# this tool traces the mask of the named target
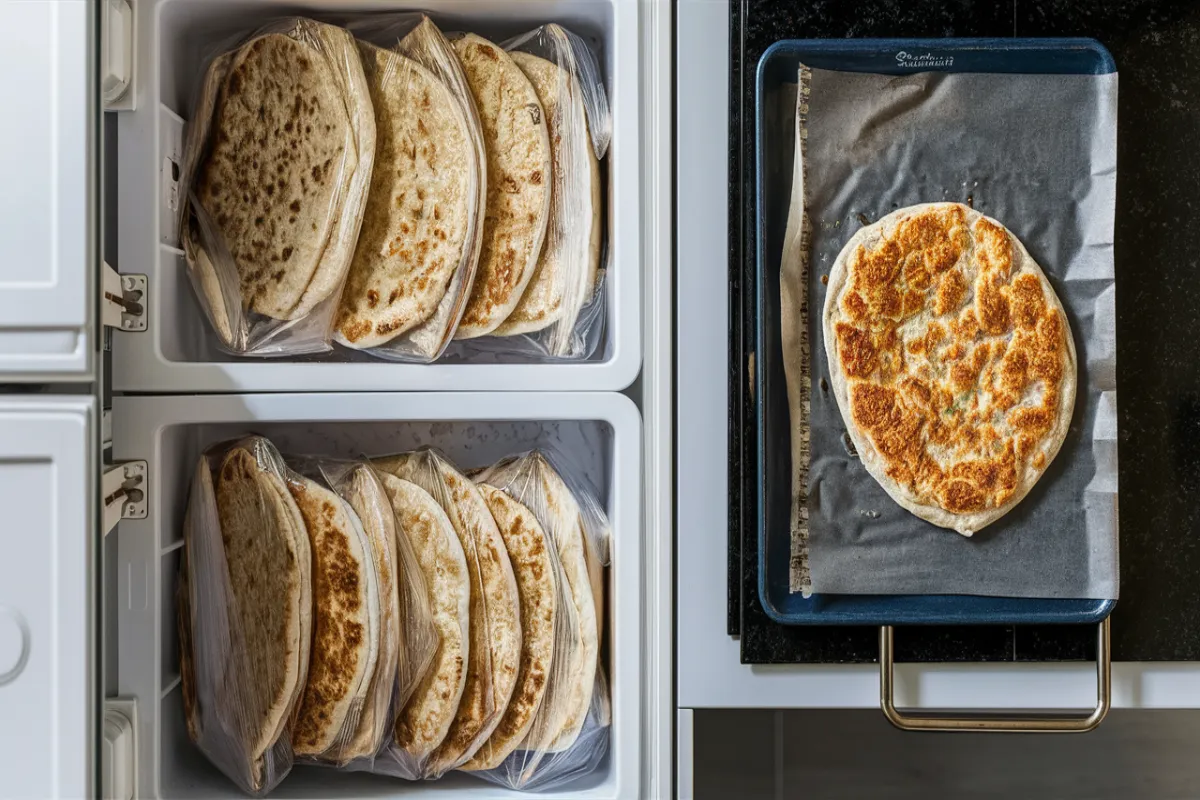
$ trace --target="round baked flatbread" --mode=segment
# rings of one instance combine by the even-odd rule
[[[296,701],[300,687],[300,661],[304,620],[312,601],[311,588],[303,580],[301,562],[304,553],[296,544],[304,529],[294,530],[295,510],[279,476],[261,466],[255,451],[259,446],[253,441],[231,448],[222,461],[215,484],[216,503],[235,613],[230,624],[235,624],[249,664],[249,675],[238,664],[238,683],[218,687],[221,702],[239,704],[246,729],[242,732],[251,764],[256,764],[278,738]]]
[[[258,36],[238,49],[231,59],[219,58],[211,64],[202,95],[201,111],[212,102],[212,119],[199,122],[208,134],[208,147],[199,164],[192,189],[220,241],[220,257],[230,259],[237,275],[243,307],[271,318],[288,320],[302,317],[341,286],[353,248],[373,164],[375,131],[368,92],[352,37],[339,27],[298,19],[291,30]],[[217,331],[227,343],[233,334],[228,314],[213,302],[220,296],[211,284],[218,279],[210,246],[192,240],[196,232],[186,226],[187,250],[193,256]],[[214,99],[213,85],[221,85]],[[196,253],[205,250],[203,261]]]
[[[470,581],[464,552],[452,524],[439,504],[418,485],[381,472],[379,477],[392,503],[400,534],[408,537],[426,583],[434,625],[440,637],[437,651],[429,668],[395,722],[395,746],[419,762],[427,758],[444,739],[453,721],[464,690],[470,654],[469,620],[470,616]]]
[[[554,753],[568,749],[578,737],[591,706],[599,655],[603,601],[602,568],[589,547],[580,508],[572,492],[555,469],[541,453],[535,452],[527,457],[540,488],[542,524],[555,542],[563,572],[566,577],[578,627],[579,646],[572,651],[571,683],[561,725],[546,749]]]
[[[515,687],[520,663],[521,635],[519,592],[513,570],[502,536],[478,488],[448,461],[429,449],[377,461],[379,469],[423,487],[443,507],[463,546],[471,579],[470,659],[465,687],[456,716],[445,738],[430,759],[429,773],[440,774],[469,758],[498,725]]]
[[[292,731],[292,748],[298,756],[316,756],[328,752],[333,760],[341,760],[346,742],[356,728],[358,715],[375,670],[379,655],[380,603],[379,589],[367,535],[354,512],[336,493],[308,478],[296,476],[287,483],[308,530],[313,556],[313,602],[315,621],[307,680],[297,720]]]
[[[553,545],[531,511],[495,487],[485,484],[477,485],[500,532],[514,571],[520,600],[521,628],[522,635],[519,668],[515,686],[503,715],[495,729],[470,760],[459,768],[467,771],[488,770],[499,766],[526,738],[544,698],[555,653],[555,618],[557,611],[557,587],[550,550]]]
[[[515,308],[533,275],[544,240],[549,215],[552,160],[544,110],[530,81],[503,49],[475,34],[466,34],[453,42],[478,110],[487,152],[487,198],[482,247],[474,287],[454,338],[469,339],[493,332]]]
[[[449,289],[458,270],[471,268],[464,258],[471,215],[476,164],[466,119],[458,101],[439,78],[411,58],[363,43],[358,43],[376,117],[376,163],[362,226],[335,327],[335,340],[346,346],[359,349],[380,346],[431,318]],[[465,303],[466,291],[459,291],[456,303]]]
[[[302,584],[308,597],[312,597],[314,590],[312,578],[312,552],[307,528],[299,508],[284,483],[271,482],[270,489],[278,494],[279,504],[286,512],[291,523],[288,527],[292,535],[296,549]],[[314,623],[311,598],[302,610],[299,651],[297,656],[299,677],[290,719],[281,721],[276,736],[282,734],[285,722],[294,726],[301,710],[301,698],[306,685],[310,660],[313,629]],[[278,455],[271,444],[273,454]]]
[[[866,469],[898,504],[925,520],[969,536],[1013,509],[1048,468],[1065,438],[1073,413],[1077,381],[1076,353],[1066,315],[1043,271],[1022,245],[1003,225],[962,204],[932,203],[898,210],[857,232],[841,251],[830,273],[822,322],[832,385],[847,429]]]
[[[576,77],[549,60],[525,52],[511,52],[510,56],[532,83],[546,114],[552,155],[551,209],[545,241],[532,278],[517,306],[494,332],[498,337],[537,332],[563,319],[566,328],[552,343],[553,355],[564,355],[570,343],[569,333],[582,307],[594,294],[601,258],[601,188],[599,166],[588,129],[582,90]]]
[[[363,706],[358,718],[357,730],[345,746],[342,756],[345,761],[372,755],[378,750],[388,726],[388,711],[396,676],[400,632],[399,592],[397,582],[396,528],[394,512],[385,491],[371,468],[364,465],[355,468],[349,477],[345,498],[361,522],[369,544],[378,580],[380,603],[379,659],[364,698]]]

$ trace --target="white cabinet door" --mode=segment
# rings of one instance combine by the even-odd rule
[[[81,798],[95,795],[96,724],[93,637],[97,577],[91,567],[99,544],[93,512],[93,401],[90,397],[56,398],[40,397],[0,397],[0,767],[0,796],[26,798]]]
[[[89,0],[3,0],[0,4],[0,104],[5,120],[0,126],[0,310],[0,381],[89,379],[92,363],[90,326],[94,279],[97,275],[91,150],[99,123],[91,62],[96,45]]]

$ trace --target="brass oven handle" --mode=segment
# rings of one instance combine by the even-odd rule
[[[1049,711],[1043,712],[1013,711],[962,711],[897,709],[894,698],[894,647],[892,626],[883,626],[880,630],[880,703],[883,713],[892,724],[903,730],[935,731],[1036,732],[1085,732],[1094,729],[1103,721],[1111,705],[1110,621],[1106,618],[1098,625],[1096,670],[1097,674],[1097,699],[1095,708],[1088,712]]]

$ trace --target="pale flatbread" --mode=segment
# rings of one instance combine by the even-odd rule
[[[419,485],[441,504],[462,542],[471,576],[471,610],[470,631],[472,652],[464,691],[455,719],[442,743],[430,758],[430,772],[437,775],[469,758],[498,725],[515,687],[520,664],[521,634],[519,593],[503,538],[478,488],[443,457],[426,450],[377,461],[379,469]]]
[[[194,120],[186,128],[186,142],[182,171],[182,189],[184,196],[179,200],[180,210],[179,218],[180,245],[192,270],[194,285],[201,298],[202,306],[214,329],[223,343],[229,347],[236,344],[226,296],[211,257],[198,243],[203,239],[193,227],[197,223],[191,215],[188,193],[194,189],[192,185],[212,123],[213,111],[234,56],[232,52],[214,58],[206,73],[199,102],[193,113]],[[236,296],[240,304],[240,291],[231,291],[231,296]]]
[[[511,52],[510,56],[532,83],[546,114],[552,155],[551,209],[545,241],[534,274],[519,303],[505,321],[494,331],[494,335],[505,336],[536,332],[564,319],[567,328],[555,343],[558,355],[564,354],[570,340],[569,332],[582,307],[594,296],[601,256],[601,187],[599,166],[588,129],[582,91],[575,76],[549,60],[525,52]],[[564,107],[563,100],[570,102],[570,109]]]
[[[312,568],[312,551],[305,523],[299,508],[285,485],[281,482],[272,482],[270,489],[277,494],[280,506],[285,509],[291,525],[286,526],[296,550],[300,576],[308,600],[301,609],[300,645],[297,656],[298,679],[290,718],[281,721],[276,733],[277,737],[283,733],[284,723],[294,726],[301,710],[301,699],[306,685],[310,661],[313,626],[313,611],[311,598],[313,593]]]
[[[549,216],[552,161],[545,115],[532,84],[507,53],[494,44],[474,34],[466,34],[452,42],[477,105],[487,152],[487,199],[482,248],[474,285],[455,338],[466,339],[487,335],[496,329],[515,308],[534,273],[543,242]]]
[[[439,504],[417,485],[382,472],[379,477],[392,503],[400,533],[409,539],[426,582],[434,625],[441,638],[432,663],[395,722],[395,746],[416,760],[424,760],[442,742],[452,723],[464,689],[470,652],[469,622],[470,608],[470,584],[465,556],[452,524]]]
[[[313,580],[315,621],[308,675],[300,712],[292,733],[292,749],[299,756],[317,756],[333,749],[332,758],[340,759],[345,727],[355,723],[364,692],[374,673],[379,652],[380,597],[366,535],[354,512],[337,494],[308,478],[297,476],[287,483],[307,526],[314,558]]]
[[[1023,245],[1001,224],[960,203],[932,203],[901,209],[856,232],[839,255],[830,273],[822,323],[832,386],[848,431],[866,469],[898,504],[925,520],[969,536],[1007,513],[1026,495],[1056,456],[1070,425],[1078,380],[1076,353],[1066,315],[1050,283]]]
[[[346,346],[360,349],[379,346],[423,323],[434,314],[460,268],[464,268],[472,198],[472,145],[462,108],[445,84],[431,72],[405,56],[360,42],[360,50],[376,116],[377,158],[365,215],[335,327],[335,340]]]
[[[588,545],[580,509],[574,495],[554,468],[540,452],[534,452],[513,464],[529,476],[529,481],[522,481],[522,496],[556,545],[560,563],[568,585],[568,594],[575,611],[574,619],[578,629],[572,640],[579,643],[565,655],[571,660],[566,675],[569,681],[564,697],[561,719],[544,750],[556,752],[568,749],[578,737],[590,708],[598,664],[602,614],[597,609],[602,608],[603,598],[595,596],[594,590],[602,587],[598,560],[593,559],[594,570],[588,559]],[[503,481],[503,471],[491,474],[488,480]]]
[[[555,618],[557,611],[556,582],[550,549],[553,545],[531,511],[494,486],[477,484],[500,532],[514,571],[520,599],[521,626],[522,636],[519,667],[516,684],[502,718],[490,736],[471,759],[459,768],[467,771],[488,770],[499,766],[525,739],[542,703],[555,656]]]
[[[380,608],[379,660],[366,693],[356,732],[345,746],[342,757],[346,760],[372,755],[378,750],[388,726],[388,709],[396,674],[400,633],[399,593],[397,579],[396,527],[394,513],[389,498],[370,467],[360,465],[350,475],[347,500],[361,522],[370,544],[379,584]]]
[[[227,70],[209,125],[209,147],[198,167],[192,190],[223,242],[238,273],[243,307],[274,319],[294,319],[303,316],[342,284],[358,229],[374,156],[374,120],[366,87],[352,37],[340,28],[300,19],[291,31],[261,35],[239,48],[230,62],[214,60],[201,102],[208,102],[211,85],[221,70]],[[197,258],[206,299],[215,311],[211,287],[213,253],[207,266]],[[218,312],[210,315],[225,341],[229,319]]]
[[[224,456],[215,485],[215,496],[235,612],[232,624],[236,624],[252,670],[251,676],[242,675],[239,686],[247,696],[225,698],[225,702],[239,702],[239,716],[247,727],[243,734],[251,763],[256,763],[273,744],[292,709],[298,692],[304,609],[311,605],[311,589],[304,584],[291,511],[283,495],[281,478],[261,468],[251,443],[233,448]]]

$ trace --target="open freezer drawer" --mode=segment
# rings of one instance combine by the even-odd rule
[[[106,621],[108,646],[116,648],[117,695],[137,700],[137,781],[139,798],[238,797],[241,791],[209,764],[188,738],[179,686],[179,645],[175,620],[175,596],[184,512],[192,473],[200,453],[211,444],[251,431],[268,436],[284,451],[339,456],[377,455],[432,444],[464,468],[487,465],[500,457],[542,443],[558,445],[580,465],[599,492],[612,524],[612,563],[608,570],[606,667],[610,676],[613,716],[609,753],[597,771],[551,796],[619,800],[654,796],[644,781],[643,731],[662,712],[652,679],[657,651],[643,647],[650,599],[656,593],[657,577],[643,566],[641,421],[635,404],[619,394],[492,393],[418,394],[365,394],[223,395],[199,397],[118,397],[113,400],[113,458],[119,461],[146,460],[146,519],[124,521],[116,533],[116,608]],[[298,766],[270,796],[275,797],[391,797],[418,791],[443,796],[479,798],[524,796],[460,774],[421,784]]]
[[[646,270],[642,215],[654,190],[642,181],[644,135],[669,128],[669,106],[647,102],[652,78],[669,70],[669,50],[654,46],[649,22],[659,16],[644,11],[636,0],[441,0],[432,4],[409,0],[298,0],[133,0],[136,49],[133,110],[118,113],[116,162],[105,167],[117,177],[117,271],[147,277],[145,331],[113,331],[113,390],[130,392],[370,390],[622,390],[634,381],[642,364],[641,301]],[[456,363],[450,358],[431,365],[387,363],[341,347],[326,355],[294,361],[235,357],[220,352],[189,283],[177,233],[178,181],[184,126],[193,93],[203,74],[206,44],[223,35],[251,32],[266,19],[294,13],[318,15],[340,22],[355,13],[427,9],[444,31],[472,30],[499,42],[548,22],[560,22],[586,39],[597,54],[613,114],[613,140],[601,169],[607,180],[605,210],[608,256],[604,334],[593,358],[580,363],[532,363],[515,356],[504,357],[511,363]]]

